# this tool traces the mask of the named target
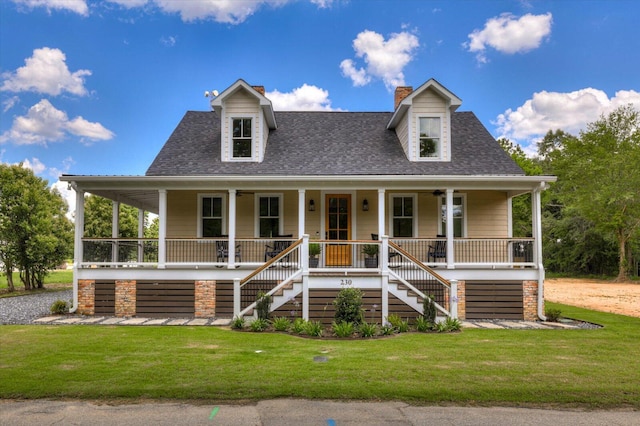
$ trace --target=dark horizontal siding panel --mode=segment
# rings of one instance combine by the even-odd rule
[[[216,317],[221,318],[233,318],[233,281],[216,281],[216,307],[215,309]]]
[[[466,307],[466,319],[509,319],[520,320],[524,318],[523,311],[523,291],[521,282],[467,282],[465,285]]]
[[[94,314],[99,315],[115,315],[115,281],[103,282],[99,281],[95,283],[94,290]]]
[[[166,316],[170,317],[181,316],[193,316],[195,312],[195,283],[191,281],[153,282],[143,282],[136,282],[136,312],[138,316]]]

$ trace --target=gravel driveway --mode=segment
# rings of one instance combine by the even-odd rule
[[[55,301],[60,300],[71,302],[73,298],[73,294],[72,290],[66,290],[62,291],[48,292],[12,297],[0,298],[0,324],[28,324],[39,318],[50,314],[50,310],[51,306]]]

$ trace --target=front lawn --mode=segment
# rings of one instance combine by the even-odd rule
[[[416,404],[551,406],[598,408],[640,407],[640,319],[591,311],[548,303],[552,307],[560,307],[563,315],[602,324],[605,328],[584,330],[500,330],[464,329],[462,333],[444,334],[407,333],[388,338],[365,340],[319,340],[274,333],[248,333],[210,327],[59,326],[0,326],[0,398],[165,399],[222,401],[267,399],[280,397],[377,400],[401,400]],[[326,357],[326,362],[317,362],[314,357]]]
[[[55,270],[48,273],[45,277],[44,281],[45,291],[51,290],[56,291],[63,289],[71,288],[73,281],[73,270]],[[25,292],[23,284],[20,280],[18,272],[13,272],[13,282],[16,289],[15,293],[7,293],[8,286],[6,277],[4,273],[0,273],[0,297],[7,296],[13,296],[26,294],[30,294],[34,291]],[[37,289],[36,291],[44,291],[41,289]]]

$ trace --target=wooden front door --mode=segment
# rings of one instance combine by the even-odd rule
[[[330,241],[349,241],[351,238],[351,216],[350,212],[351,204],[351,195],[347,194],[328,194],[326,197],[326,238]],[[348,266],[352,264],[351,245],[347,243],[342,244],[338,243],[327,243],[326,257],[325,261],[327,266]]]

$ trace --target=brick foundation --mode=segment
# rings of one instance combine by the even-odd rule
[[[216,299],[216,281],[195,281],[195,317],[210,318],[215,317]]]
[[[78,300],[77,313],[83,315],[95,315],[95,280],[78,280]]]
[[[458,282],[457,292],[458,306],[457,308],[458,312],[458,318],[462,320],[466,319],[466,289],[465,282],[466,281],[462,280]]]
[[[130,280],[132,281],[115,281],[115,316],[119,317],[130,316],[136,316],[136,281]]]
[[[537,314],[538,290],[538,281],[523,281],[523,312],[524,320],[529,321],[536,321],[538,318]]]

